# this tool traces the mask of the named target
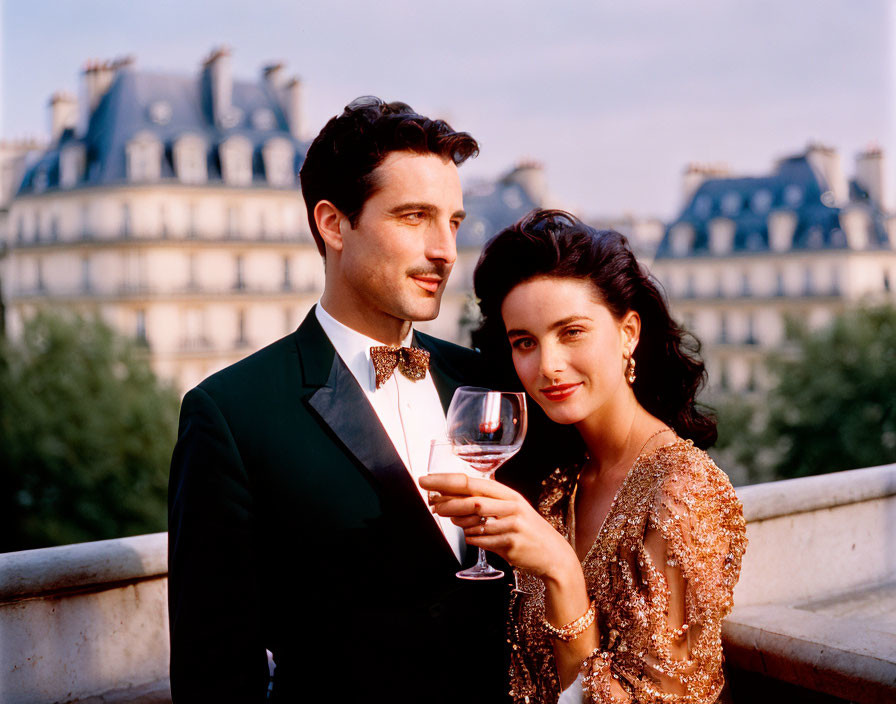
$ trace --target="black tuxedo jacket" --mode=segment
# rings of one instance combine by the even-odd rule
[[[274,701],[495,702],[504,699],[506,674],[503,628],[508,586],[500,580],[472,583],[456,579],[457,561],[359,385],[334,350],[312,311],[297,331],[203,381],[184,397],[169,486],[169,595],[172,694],[175,702],[260,702],[269,688],[265,648],[273,652],[277,667],[270,696]],[[431,352],[431,374],[445,408],[458,385],[481,382],[476,353],[418,333],[415,343]]]

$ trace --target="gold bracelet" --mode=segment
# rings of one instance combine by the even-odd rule
[[[583,633],[594,623],[596,616],[596,602],[592,600],[587,611],[582,616],[571,622],[559,628],[552,625],[545,619],[542,620],[542,625],[549,635],[557,639],[567,642],[574,640]]]

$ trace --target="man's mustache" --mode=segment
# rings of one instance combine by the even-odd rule
[[[437,276],[444,279],[448,278],[453,266],[449,264],[433,264],[432,266],[422,267],[415,267],[407,270],[407,276]]]

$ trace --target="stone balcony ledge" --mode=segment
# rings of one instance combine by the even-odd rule
[[[735,609],[723,627],[728,664],[755,674],[854,702],[896,701],[896,465],[890,465],[744,487],[738,490],[747,517],[749,544],[735,598]]]
[[[750,676],[827,697],[858,702],[896,702],[896,465],[885,466],[740,488],[750,540],[735,598],[736,608],[724,625],[725,654],[732,673],[734,701],[797,701],[777,695],[758,697],[750,687]],[[168,701],[167,535],[156,534],[0,555],[0,700],[6,704],[36,704],[46,702],[133,702],[157,704]]]

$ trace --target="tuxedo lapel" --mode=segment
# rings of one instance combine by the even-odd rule
[[[337,354],[315,318],[313,322],[321,336],[313,341],[313,335],[306,335],[305,343],[314,341],[329,348],[329,352],[322,354],[319,349],[306,350],[304,345],[300,345],[306,384],[316,386],[311,377],[320,378],[320,365],[329,358],[330,364],[328,376],[318,389],[305,397],[305,401],[350,455],[375,479],[382,500],[409,540],[416,539],[428,555],[436,556],[450,569],[456,568],[457,561],[451,549],[422,499],[417,487],[394,447],[363,391],[348,368]],[[312,322],[310,314],[299,332]]]

